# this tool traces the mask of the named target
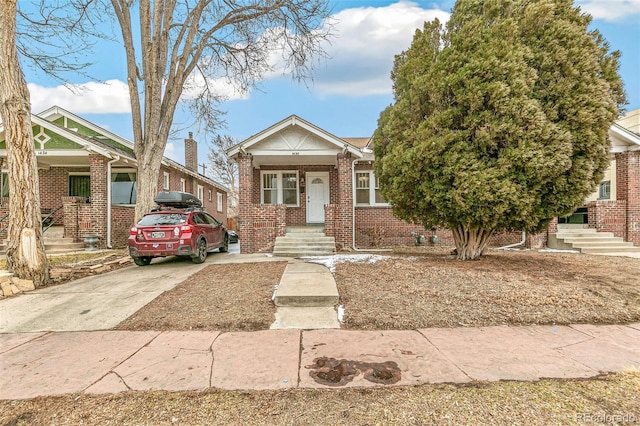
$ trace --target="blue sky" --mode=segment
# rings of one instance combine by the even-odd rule
[[[336,39],[326,48],[329,58],[318,63],[312,80],[304,84],[295,83],[288,77],[274,73],[260,83],[260,89],[241,95],[228,90],[230,99],[220,106],[226,113],[226,128],[220,129],[220,133],[242,140],[291,115],[295,114],[339,137],[369,137],[376,128],[379,113],[392,102],[392,89],[390,75],[394,56],[409,47],[415,29],[421,27],[424,21],[434,19],[447,20],[455,0],[411,1],[363,0],[332,0]],[[101,46],[93,60],[95,64],[89,73],[107,83],[98,83],[72,77],[70,82],[85,89],[78,94],[32,70],[24,68],[25,76],[29,85],[33,111],[37,113],[56,104],[128,139],[132,139],[129,99],[125,79],[126,73],[124,51],[116,44]],[[620,71],[629,100],[628,111],[640,108],[640,0],[575,0],[574,4],[593,16],[592,26],[600,31],[613,49],[622,51]],[[199,138],[199,162],[205,162],[209,144],[195,126],[185,129],[177,138],[168,142],[165,155],[183,164],[184,154],[182,141],[190,130]],[[189,122],[188,117],[179,115],[176,122]]]

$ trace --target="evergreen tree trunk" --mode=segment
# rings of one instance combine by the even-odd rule
[[[0,0],[0,112],[5,132],[9,185],[9,228],[7,250],[7,264],[9,271],[21,278],[33,280],[35,286],[42,286],[49,281],[48,266],[42,236],[38,173],[30,117],[30,96],[18,59],[15,40],[16,36],[16,0]]]
[[[457,260],[474,260],[479,258],[483,253],[487,246],[490,239],[493,234],[493,230],[487,230],[480,228],[476,228],[465,225],[459,225],[456,227],[451,227],[456,248]]]

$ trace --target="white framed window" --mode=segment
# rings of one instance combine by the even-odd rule
[[[298,171],[261,171],[261,204],[284,204],[289,207],[299,207]]]
[[[597,199],[610,199],[611,197],[611,181],[604,181],[600,183],[599,188],[599,198]]]
[[[223,212],[223,194],[219,193],[217,193],[217,211],[219,212]]]
[[[204,203],[204,190],[203,186],[199,185],[197,185],[197,196],[199,200],[203,203]]]
[[[163,177],[163,189],[168,190],[169,190],[170,186],[170,176],[168,172],[164,172]]]
[[[212,191],[210,188],[208,191],[208,201],[211,202],[212,200]]]
[[[378,180],[373,171],[362,171],[355,173],[355,201],[356,205],[364,206],[367,205],[388,205],[388,204],[380,192],[379,187]]]
[[[182,192],[186,192],[186,182],[184,178],[181,178],[180,181],[180,191]]]

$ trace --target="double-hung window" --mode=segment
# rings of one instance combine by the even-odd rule
[[[373,171],[365,171],[361,172],[356,172],[355,177],[355,189],[356,205],[366,206],[367,205],[386,205],[388,204],[380,192],[378,181]]]
[[[597,199],[610,199],[611,197],[611,181],[604,181],[600,183],[599,188],[599,198]]]
[[[266,204],[284,204],[290,207],[299,207],[298,186],[298,175],[297,171],[265,171],[261,173],[261,203]]]

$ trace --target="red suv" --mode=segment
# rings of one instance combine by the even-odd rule
[[[190,257],[194,263],[201,263],[205,261],[208,252],[217,249],[221,252],[226,252],[228,248],[228,235],[224,226],[212,216],[203,210],[199,199],[191,194],[175,191],[159,193],[155,201],[160,206],[142,217],[138,223],[131,228],[128,240],[129,252],[135,263],[140,266],[148,265],[153,257],[163,257],[172,255]]]

